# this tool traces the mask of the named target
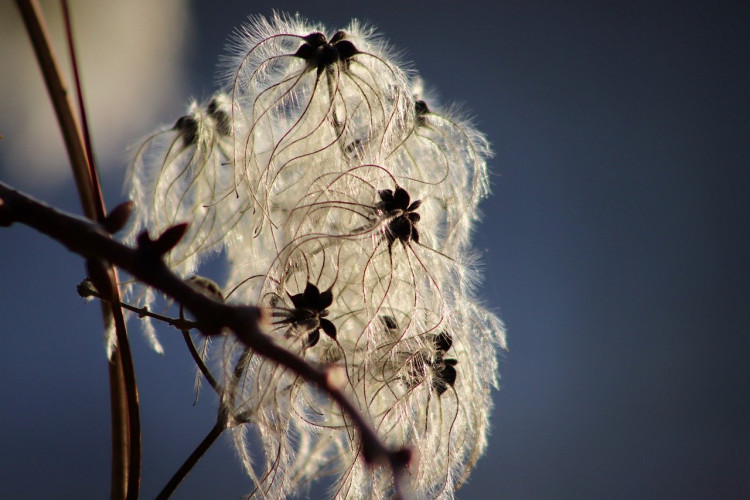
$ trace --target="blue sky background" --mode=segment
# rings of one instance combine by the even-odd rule
[[[496,393],[490,447],[458,498],[750,498],[750,224],[750,80],[750,5],[746,2],[411,2],[375,2],[369,6],[322,1],[274,3],[273,8],[301,13],[336,30],[354,16],[372,23],[409,59],[444,102],[460,101],[493,143],[493,196],[483,204],[484,219],[474,241],[485,257],[483,299],[507,324],[510,351],[500,356],[501,390]],[[0,229],[0,460],[0,498],[105,498],[109,487],[109,418],[107,375],[98,306],[82,302],[74,290],[84,273],[82,260],[23,226]],[[216,403],[208,393],[193,407],[193,369],[178,334],[164,330],[165,356],[154,354],[134,328],[131,336],[141,394],[144,451],[143,498],[153,497],[213,424]],[[187,93],[177,101],[206,97],[214,90],[214,70],[227,35],[251,13],[269,14],[271,8],[245,1],[224,3],[220,10],[206,2],[191,3]],[[227,442],[220,442],[197,467],[174,498],[235,498],[251,489]],[[60,207],[80,214],[72,183],[60,189],[35,190],[33,183],[19,186]],[[112,167],[103,181],[109,207],[122,200],[123,163]],[[183,112],[178,106],[162,120],[170,123]]]

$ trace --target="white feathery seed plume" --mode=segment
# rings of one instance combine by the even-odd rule
[[[497,384],[496,348],[505,346],[503,323],[478,303],[473,294],[475,257],[470,244],[471,229],[478,218],[478,204],[488,193],[486,162],[491,153],[487,140],[456,112],[423,99],[420,79],[401,64],[385,43],[356,21],[334,33],[301,18],[276,14],[270,19],[258,17],[236,32],[224,62],[225,86],[206,103],[192,103],[186,115],[146,139],[135,155],[129,178],[130,197],[136,202],[136,220],[128,236],[131,242],[144,228],[156,235],[178,222],[191,222],[186,236],[167,257],[170,267],[185,277],[195,274],[206,256],[223,252],[231,270],[223,291],[229,302],[260,305],[270,312],[269,336],[313,363],[327,366],[388,446],[410,446],[419,458],[408,468],[414,494],[420,498],[451,498],[485,449],[491,403],[490,389]],[[275,363],[261,357],[228,336],[218,354],[236,448],[259,498],[285,498],[324,474],[334,476],[332,496],[339,498],[388,498],[394,493],[391,472],[364,464],[358,436],[340,409],[324,393]],[[148,290],[130,287],[128,293],[142,305],[151,305],[157,298]],[[161,348],[150,329],[155,348]]]

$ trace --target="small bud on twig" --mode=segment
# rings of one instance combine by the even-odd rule
[[[156,240],[151,240],[147,231],[141,232],[137,238],[138,249],[151,253],[155,256],[160,257],[164,255],[174,248],[183,237],[188,228],[189,223],[182,223],[173,226],[164,231]]]
[[[196,275],[187,279],[187,282],[196,288],[205,295],[222,302],[225,300],[221,289],[217,283],[210,279],[203,276]]]
[[[347,375],[346,371],[343,367],[334,365],[326,368],[326,379],[327,387],[331,389],[339,390],[343,390],[346,386],[347,380]]]
[[[405,448],[400,449],[396,451],[391,454],[391,460],[393,467],[400,470],[402,469],[415,467],[418,462],[417,454],[410,448]]]
[[[130,217],[130,216],[134,209],[134,203],[131,201],[126,201],[116,206],[106,217],[103,223],[104,228],[109,234],[113,234],[124,228]]]
[[[98,295],[98,292],[89,278],[85,278],[78,284],[76,288],[77,292],[81,297],[85,299],[89,299]]]

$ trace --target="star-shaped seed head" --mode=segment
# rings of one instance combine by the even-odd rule
[[[426,124],[425,116],[430,112],[429,108],[425,101],[421,100],[417,100],[415,103],[415,114],[418,126],[422,126]]]
[[[377,210],[385,217],[391,217],[386,227],[385,234],[388,241],[389,251],[396,240],[400,240],[404,244],[410,241],[419,242],[419,233],[416,227],[416,223],[421,219],[420,215],[415,211],[421,204],[421,199],[410,203],[410,194],[404,189],[398,186],[393,190],[388,189],[379,191],[380,202],[376,204]]]
[[[179,118],[172,129],[177,131],[182,139],[185,146],[191,146],[196,144],[198,137],[198,122],[194,116],[186,115]]]
[[[293,295],[286,293],[295,307],[287,313],[286,318],[277,323],[282,324],[290,324],[300,332],[308,333],[307,342],[308,348],[316,345],[319,340],[321,330],[332,339],[336,338],[337,331],[335,325],[329,320],[325,318],[328,314],[327,308],[333,303],[333,296],[331,288],[322,292],[312,283],[308,282],[304,292]]]
[[[446,332],[442,332],[433,337],[433,341],[436,347],[436,354],[434,362],[429,363],[433,370],[433,378],[432,387],[437,393],[439,397],[446,391],[449,386],[453,386],[457,377],[457,373],[455,367],[458,362],[456,359],[445,359],[444,354],[452,347],[452,337]]]
[[[294,55],[303,59],[312,67],[316,67],[319,74],[324,68],[329,67],[338,62],[348,63],[353,56],[360,53],[351,41],[346,39],[346,33],[343,31],[339,31],[334,34],[330,41],[327,41],[325,35],[319,32],[315,32],[303,37],[304,42],[298,49]]]
[[[229,136],[231,132],[231,119],[226,110],[222,109],[217,99],[212,99],[207,108],[207,114],[214,119],[216,132],[221,136]]]
[[[414,354],[404,380],[408,387],[412,388],[423,382],[428,373],[431,373],[431,388],[440,396],[450,387],[454,386],[457,376],[456,367],[458,360],[450,358],[445,358],[445,353],[452,347],[452,337],[446,331],[435,335],[431,335],[430,339],[434,347],[434,352],[426,351],[421,351]]]

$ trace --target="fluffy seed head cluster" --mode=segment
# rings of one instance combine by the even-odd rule
[[[269,312],[268,335],[313,363],[327,366],[387,445],[412,447],[417,458],[408,469],[413,489],[422,498],[450,498],[485,449],[491,403],[490,390],[496,382],[496,348],[504,346],[503,324],[472,297],[475,258],[468,238],[478,215],[478,204],[487,194],[486,158],[491,154],[486,139],[454,111],[425,100],[417,74],[403,70],[389,46],[355,21],[341,31],[330,31],[299,18],[277,15],[270,19],[256,18],[236,33],[225,61],[225,86],[207,102],[191,104],[185,116],[147,138],[135,155],[129,187],[138,211],[130,239],[146,227],[153,235],[179,222],[191,222],[185,238],[167,257],[172,269],[185,276],[194,275],[207,255],[220,254],[229,263],[229,276],[223,291],[227,301],[265,306]],[[231,409],[234,443],[259,497],[282,498],[324,474],[333,476],[333,495],[343,498],[388,498],[394,491],[390,471],[364,464],[359,438],[340,409],[316,388],[228,337],[216,354],[223,376],[223,402]],[[131,294],[146,305],[156,300],[150,291],[131,288]]]

